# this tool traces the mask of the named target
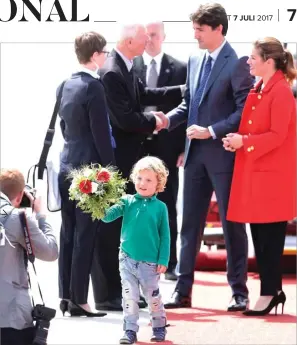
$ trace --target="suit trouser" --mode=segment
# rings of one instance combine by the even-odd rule
[[[169,174],[165,190],[158,194],[158,198],[165,203],[168,209],[170,232],[170,256],[168,270],[172,270],[175,269],[177,262],[177,236],[178,232],[177,219],[177,208],[176,208],[179,184],[179,170],[176,165],[178,157],[178,153],[175,146],[171,142],[172,138],[163,133],[159,133],[157,136],[153,136],[152,140],[145,140],[144,145],[143,156],[152,155],[158,157],[164,161],[169,172]]]
[[[170,230],[170,256],[168,268],[174,270],[177,263],[177,236],[178,232],[177,225],[177,211],[176,206],[177,200],[179,179],[178,174],[178,167],[168,167],[169,173],[168,180],[166,185],[166,189],[162,192],[158,194],[158,198],[165,203],[168,209],[169,222]]]
[[[121,298],[121,282],[120,278],[118,257],[120,242],[120,236],[122,220],[121,218],[113,222],[109,223],[101,223],[99,233],[96,239],[94,258],[92,269],[92,283],[95,303],[99,303],[108,300],[113,300],[117,298]]]
[[[182,295],[187,296],[191,295],[192,286],[194,282],[194,276],[196,256],[199,252],[209,206],[213,191],[215,191],[222,223],[227,254],[227,276],[228,282],[231,287],[233,295],[241,295],[246,298],[248,292],[246,284],[247,278],[247,254],[248,250],[246,230],[244,224],[231,222],[226,220],[226,216],[232,177],[232,172],[214,172],[209,170],[206,164],[202,163],[201,154],[198,143],[191,146],[191,152],[184,170],[184,191],[183,218],[181,232],[181,245],[180,258],[178,264],[178,269],[179,275],[176,290]]]
[[[59,185],[62,201],[62,210],[61,208],[62,223],[60,235],[59,273],[59,297],[63,299],[69,299],[78,304],[83,304],[87,303],[90,275],[93,258],[94,247],[99,225],[99,221],[93,221],[90,215],[82,212],[80,208],[76,207],[76,202],[69,200],[69,195],[68,191],[71,183],[70,179],[66,179],[66,173],[62,172],[59,175]]]
[[[265,296],[276,296],[278,291],[282,290],[282,276],[281,261],[285,242],[286,228],[287,222],[277,222],[273,223],[254,223],[250,224],[257,263],[261,284],[260,295]]]

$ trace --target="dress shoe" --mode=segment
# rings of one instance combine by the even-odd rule
[[[166,280],[175,281],[177,280],[177,275],[176,275],[174,270],[169,270],[171,271],[167,271],[165,274],[165,278]]]
[[[270,313],[270,312],[274,307],[275,309],[275,315],[277,315],[277,309],[279,304],[282,304],[282,310],[281,314],[283,314],[284,309],[284,305],[286,301],[286,296],[282,290],[281,293],[273,297],[267,307],[262,310],[255,310],[249,309],[243,312],[244,315],[247,316],[264,316]]]
[[[114,299],[109,301],[109,300],[95,304],[95,308],[98,310],[118,311],[122,311],[123,310],[122,305],[122,299],[120,298],[116,298]],[[142,309],[147,307],[148,305],[143,296],[140,296],[140,299],[138,303],[140,309],[141,308]]]
[[[96,312],[89,311],[83,308],[78,304],[74,303],[75,302],[70,301],[68,305],[68,311],[71,316],[78,316],[97,317],[103,317],[107,315],[106,313],[100,312],[94,313]]]
[[[248,307],[249,302],[248,298],[244,297],[240,295],[234,295],[228,307],[227,311],[233,312],[238,311],[245,311]]]
[[[182,296],[179,292],[175,291],[172,296],[170,300],[166,303],[164,305],[165,309],[188,308],[191,308],[191,298],[188,296]]]
[[[147,307],[148,305],[145,299],[142,295],[140,295],[140,299],[138,303],[139,308],[143,309]]]
[[[112,300],[107,300],[103,302],[97,303],[95,303],[95,308],[98,310],[116,311],[122,311],[122,302],[121,298],[116,298]]]

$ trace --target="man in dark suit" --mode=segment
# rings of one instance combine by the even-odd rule
[[[149,155],[156,156],[164,161],[169,171],[168,179],[165,191],[159,194],[158,198],[164,202],[168,208],[171,239],[170,257],[168,269],[165,274],[165,278],[169,280],[177,280],[175,270],[177,262],[176,244],[177,240],[177,213],[176,208],[179,180],[177,163],[179,155],[184,151],[186,132],[186,125],[185,122],[170,132],[163,130],[159,132],[155,132],[144,141],[143,147],[144,155]],[[153,22],[146,25],[147,32],[149,39],[144,54],[134,59],[134,70],[137,76],[142,80],[143,84],[149,87],[156,87],[171,86],[185,84],[187,73],[187,68],[186,63],[180,61],[167,54],[162,52],[162,44],[165,38],[164,26],[164,22]],[[143,108],[146,111],[152,111],[157,110],[166,113],[179,105],[182,101],[182,96],[169,102],[164,102],[157,107],[151,106]]]
[[[136,77],[133,71],[133,58],[143,54],[148,38],[145,27],[139,24],[125,25],[121,28],[120,37],[115,49],[111,53],[100,72],[100,76],[104,86],[108,105],[113,135],[116,143],[115,156],[117,166],[124,177],[128,179],[133,166],[141,156],[143,143],[148,135],[152,134],[154,130],[158,130],[162,123],[160,119],[151,113],[142,111],[142,105],[156,105],[176,99],[181,97],[182,87],[170,87],[155,89],[145,88],[141,81]],[[98,243],[94,260],[92,277],[96,308],[107,310],[121,310],[121,288],[118,264],[118,253],[120,240],[121,218],[113,223],[105,224],[100,228]],[[101,279],[98,279],[98,272],[101,268],[107,285],[103,287]],[[128,183],[127,193],[134,193],[134,184]]]
[[[197,250],[197,245],[199,251],[209,204],[214,190],[216,195],[224,233],[228,264],[227,271],[227,279],[232,291],[232,298],[227,311],[234,311],[245,310],[248,304],[247,273],[247,237],[244,224],[229,222],[226,218],[234,161],[234,154],[224,150],[221,139],[228,133],[237,131],[245,101],[254,81],[249,72],[247,57],[238,57],[234,50],[225,39],[228,27],[228,19],[224,8],[218,4],[201,5],[197,11],[191,15],[195,36],[201,49],[207,49],[199,56],[191,56],[188,65],[188,74],[185,100],[180,106],[169,113],[169,129],[174,128],[181,123],[187,122],[187,139],[184,160],[184,193],[183,220],[181,232],[181,250],[178,265],[179,276],[172,298],[164,307],[169,308],[191,307],[191,293],[194,280],[194,274]]]

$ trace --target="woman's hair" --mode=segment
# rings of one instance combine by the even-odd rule
[[[103,36],[96,32],[90,31],[90,32],[83,33],[83,34],[75,38],[75,52],[77,56],[79,63],[84,63],[82,64],[88,63],[95,52],[101,53],[106,45],[106,40]]]
[[[138,161],[134,166],[132,170],[131,175],[130,177],[134,184],[136,182],[136,178],[138,173],[143,170],[150,170],[156,173],[158,183],[157,185],[156,192],[158,193],[164,191],[167,180],[168,174],[169,174],[167,169],[163,161],[156,157],[152,156],[146,156]]]
[[[10,200],[13,200],[18,194],[24,190],[25,186],[25,180],[23,175],[19,170],[15,169],[1,169],[0,176],[0,191],[6,195]]]
[[[257,50],[264,61],[266,61],[270,58],[274,60],[275,64],[275,68],[282,71],[285,75],[289,83],[292,84],[294,80],[297,76],[297,71],[294,62],[292,54],[286,49],[285,49],[280,41],[273,37],[265,37],[264,39],[258,40],[254,42],[254,46]]]

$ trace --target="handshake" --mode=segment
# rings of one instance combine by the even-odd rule
[[[168,118],[163,112],[159,111],[152,111],[151,113],[155,116],[156,122],[156,126],[155,131],[159,132],[159,131],[163,129],[167,129],[169,125],[169,120]]]

